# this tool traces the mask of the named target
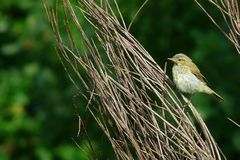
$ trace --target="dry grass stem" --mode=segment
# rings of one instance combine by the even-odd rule
[[[200,0],[194,0],[201,8],[207,15],[211,20],[222,32],[234,45],[238,53],[240,54],[240,38],[239,40],[240,32],[240,19],[239,4],[238,0],[205,0],[211,5],[212,4],[212,7],[207,7],[206,6],[208,5],[203,5],[203,2]],[[213,7],[216,7],[219,11],[219,13],[218,18],[213,16],[214,15],[210,13],[210,11],[212,8]],[[219,15],[221,15],[223,20],[225,21],[225,24],[220,23],[219,19]]]
[[[69,0],[63,0],[56,3],[56,9],[51,9],[44,3],[46,12],[57,41],[57,50],[61,61],[71,80],[88,101],[87,109],[92,115],[107,137],[111,144],[117,159],[129,160],[136,159],[144,160],[149,159],[155,160],[156,159],[168,160],[179,159],[188,159],[215,160],[225,159],[201,117],[195,108],[186,98],[179,96],[172,89],[169,83],[169,79],[165,73],[144,48],[129,32],[116,1],[103,0],[98,4],[93,1],[87,0],[79,0],[76,5],[72,5]],[[63,31],[59,30],[64,28],[68,36],[64,36]]]

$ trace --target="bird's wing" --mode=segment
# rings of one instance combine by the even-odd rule
[[[198,68],[195,64],[192,64],[190,68],[191,72],[199,79],[203,82],[208,83],[207,79],[203,76]]]

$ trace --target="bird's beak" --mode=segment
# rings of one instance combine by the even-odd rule
[[[168,60],[173,61],[171,62],[176,62],[174,58],[168,58]]]

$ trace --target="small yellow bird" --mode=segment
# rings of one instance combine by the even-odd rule
[[[198,92],[200,92],[215,96],[216,97],[221,100],[223,100],[223,98],[214,91],[209,87],[208,87],[206,78],[203,76],[198,68],[192,61],[189,57],[184,54],[180,53],[175,55],[171,58],[168,58],[168,60],[171,60],[174,64],[173,69],[172,67],[173,80],[179,90],[183,92],[192,94]]]

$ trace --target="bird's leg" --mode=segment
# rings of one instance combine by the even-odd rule
[[[184,106],[189,106],[191,103],[191,99],[193,96],[191,93],[189,97],[188,95],[188,99],[186,95],[182,95],[182,96],[186,103],[185,102]]]

